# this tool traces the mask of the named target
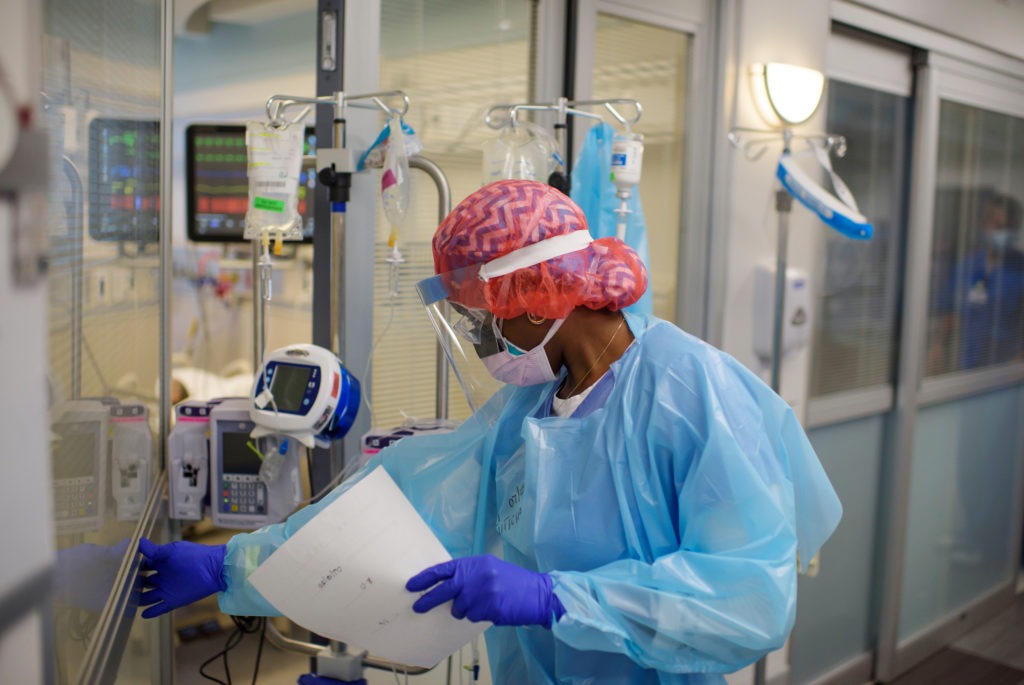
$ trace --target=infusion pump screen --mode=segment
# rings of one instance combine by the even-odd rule
[[[261,462],[260,458],[248,444],[250,440],[248,432],[225,432],[221,434],[222,470],[223,474],[250,475],[255,475],[259,473]]]
[[[60,440],[55,441],[53,462],[54,478],[60,480],[90,477],[94,476],[96,453],[96,445],[95,434],[99,427],[92,423],[83,425],[92,427],[81,431],[67,431]]]
[[[277,364],[270,386],[276,408],[280,411],[295,413],[302,413],[303,408],[302,404],[314,367],[285,364]]]

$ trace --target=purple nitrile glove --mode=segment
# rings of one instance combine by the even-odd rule
[[[414,603],[413,608],[417,613],[423,613],[452,599],[451,614],[457,618],[467,618],[472,621],[488,621],[500,626],[540,625],[550,628],[553,614],[557,621],[566,611],[552,590],[552,580],[548,574],[531,571],[489,555],[481,555],[455,559],[425,569],[407,582],[406,589],[413,592],[420,592],[433,587]]]
[[[140,605],[149,607],[141,614],[145,618],[152,618],[199,600],[215,592],[226,590],[226,585],[221,576],[226,550],[226,545],[211,546],[183,541],[157,545],[142,537],[139,544],[139,550],[144,557],[141,568],[152,573],[143,577]]]

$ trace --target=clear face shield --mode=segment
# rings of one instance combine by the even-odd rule
[[[439,275],[422,280],[417,286],[418,292],[437,335],[443,351],[461,387],[472,412],[476,413],[504,384],[492,377],[482,362],[482,358],[505,349],[503,340],[498,332],[494,316],[485,309],[465,306],[450,300],[445,276]]]
[[[497,319],[485,306],[485,285],[490,280],[587,247],[594,240],[585,229],[546,239],[485,263],[439,274],[419,282],[417,289],[446,356],[464,392],[471,410],[477,412],[504,384],[492,376],[480,359],[507,350]]]

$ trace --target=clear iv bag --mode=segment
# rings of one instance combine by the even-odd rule
[[[268,234],[272,237],[281,240],[302,240],[302,220],[298,210],[299,180],[302,162],[304,127],[300,125],[277,127],[261,121],[249,121],[246,130],[246,140],[248,159],[249,202],[246,215],[245,239],[256,239]]]
[[[381,178],[381,198],[383,210],[389,222],[391,231],[389,243],[393,248],[397,241],[399,230],[404,221],[410,204],[409,167],[401,121],[397,116],[389,121],[389,143],[385,149]]]
[[[483,148],[483,183],[487,184],[497,180],[514,179],[547,182],[550,174],[558,165],[560,158],[555,140],[545,129],[531,122],[518,122],[502,129],[497,138],[485,142]]]

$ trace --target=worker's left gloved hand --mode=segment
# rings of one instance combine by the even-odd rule
[[[297,681],[297,685],[367,685],[366,679],[360,679],[355,681],[341,680],[309,673],[301,675]]]
[[[459,558],[427,568],[409,580],[406,585],[407,591],[418,592],[434,587],[413,604],[414,612],[423,613],[452,599],[451,614],[458,619],[467,618],[472,621],[487,621],[503,626],[540,625],[550,628],[553,614],[556,620],[564,614],[564,608],[552,590],[552,579],[548,574],[531,571],[489,555]]]

